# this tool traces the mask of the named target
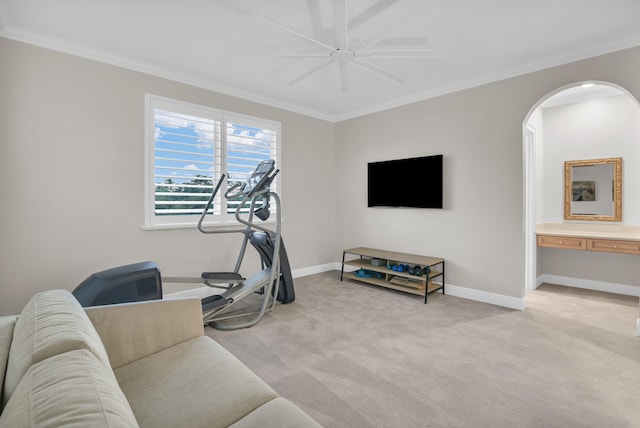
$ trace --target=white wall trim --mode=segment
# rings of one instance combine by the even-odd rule
[[[208,296],[215,294],[221,294],[221,289],[211,287],[202,285],[194,284],[194,287],[174,292],[168,293],[163,294],[163,300],[179,299],[184,298],[197,298],[202,299]]]
[[[330,122],[337,122],[334,116],[293,103],[290,103],[254,92],[248,91],[177,71],[173,69],[142,61],[137,59],[79,44],[15,26],[0,27],[0,36],[9,39],[72,55],[87,59],[112,65],[181,83],[262,104]]]
[[[264,95],[179,72],[173,69],[141,61],[137,59],[61,39],[20,27],[7,22],[6,13],[0,13],[0,36],[10,39],[121,67],[236,97],[335,123],[452,93],[538,71],[635,47],[640,43],[640,34],[633,34],[613,41],[605,42],[583,49],[574,51],[570,54],[564,54],[526,63],[500,72],[484,74],[465,81],[460,81],[453,84],[440,86],[426,91],[342,114],[336,115],[329,112],[322,112],[297,104],[287,102]]]
[[[175,292],[165,294],[164,298],[169,299],[193,297],[203,298],[212,294],[218,294],[222,292],[218,289],[202,285],[201,283],[195,282],[192,288]],[[314,266],[292,270],[292,277],[297,278],[325,272],[333,270],[340,270],[340,263],[329,263],[329,264]]]
[[[640,296],[640,287],[627,285],[560,276],[555,275],[543,274],[537,278],[536,282],[538,286],[543,283],[548,283],[619,294],[634,296]],[[450,284],[445,284],[445,291],[446,295],[458,297],[517,310],[524,310],[526,307],[526,297],[518,298],[459,286]],[[296,269],[292,271],[293,278],[297,278],[330,271],[334,270],[340,271],[342,263],[336,262],[326,264]],[[165,296],[172,298],[189,296],[194,294],[199,296],[207,290],[212,290],[208,287],[203,287],[202,290],[187,290],[175,293]],[[640,317],[638,320],[638,334],[640,337]]]
[[[575,287],[635,296],[640,295],[640,287],[580,279],[544,274],[537,278],[537,285],[544,283],[550,283]],[[520,298],[511,297],[449,284],[446,284],[445,293],[449,295],[523,311],[526,307],[526,297]],[[292,276],[296,278],[341,269],[341,263],[336,262],[327,264],[292,270]],[[165,299],[192,297],[202,298],[212,293],[211,288],[199,286],[193,289],[166,294]],[[636,323],[636,335],[640,337],[640,316]]]
[[[449,284],[445,284],[445,293],[448,295],[495,305],[512,309],[523,310],[526,308],[526,297],[519,298],[483,291]]]
[[[524,219],[525,264],[524,291],[535,289],[537,262],[536,258],[537,254],[536,235],[535,236],[536,222],[536,128],[529,124],[527,119],[523,126],[523,159],[524,191]]]
[[[634,296],[640,296],[640,287],[636,286],[584,279],[547,274],[543,274],[538,277],[537,284],[547,283],[586,289],[613,293]]]
[[[341,263],[333,262],[335,263],[331,263],[303,268],[296,269],[292,270],[292,277],[297,278],[311,275],[325,272],[333,270],[340,270]]]
[[[526,306],[526,298],[517,298],[458,286],[449,284],[445,284],[445,294],[453,296],[495,305],[518,310],[523,310]],[[341,263],[335,262],[328,264],[293,270],[292,274],[294,278],[335,270],[341,271]],[[346,266],[344,271],[352,270],[350,266]]]

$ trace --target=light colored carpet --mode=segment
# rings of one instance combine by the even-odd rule
[[[295,403],[326,427],[640,427],[640,338],[635,336],[635,322],[638,315],[638,298],[546,285],[527,295],[528,308],[521,312],[436,293],[430,295],[426,306],[419,297],[339,279],[339,272],[329,272],[296,279],[296,302],[278,306],[257,325],[249,329],[227,332],[207,328],[206,333],[221,343],[281,394]]]

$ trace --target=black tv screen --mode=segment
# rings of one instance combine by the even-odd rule
[[[443,155],[428,156],[368,163],[368,207],[401,207],[424,208],[443,208]]]

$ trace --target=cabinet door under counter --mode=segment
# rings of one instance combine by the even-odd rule
[[[583,250],[587,249],[587,240],[582,238],[545,235],[538,235],[537,240],[538,246],[545,247],[566,249]]]
[[[543,224],[537,226],[537,245],[541,247],[587,251],[629,254],[640,255],[640,228],[633,226],[608,226],[571,224],[567,225],[555,224]]]
[[[587,239],[587,250],[590,251],[611,252],[616,253],[633,254],[640,255],[640,242],[638,241],[610,240],[596,239]]]

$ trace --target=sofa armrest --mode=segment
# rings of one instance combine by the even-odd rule
[[[8,360],[15,324],[17,320],[17,316],[5,316],[0,318],[0,413],[2,413],[4,400],[3,398],[4,382]]]
[[[97,331],[106,349],[112,368],[115,369],[175,345],[204,334],[202,309],[200,299],[194,298],[147,301],[85,308],[86,312]]]

